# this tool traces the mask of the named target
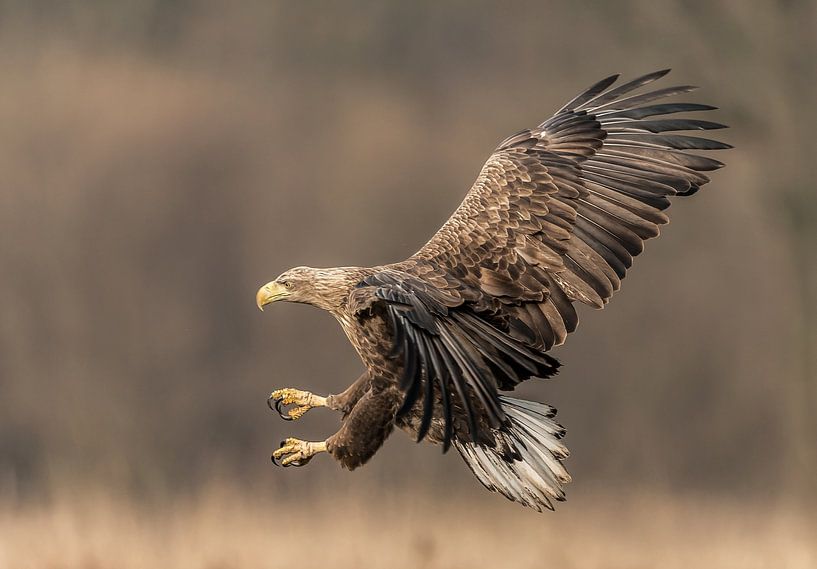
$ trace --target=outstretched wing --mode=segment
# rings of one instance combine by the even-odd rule
[[[676,86],[631,96],[631,92],[668,74],[664,69],[611,89],[618,76],[610,76],[589,88],[536,128],[525,130],[504,140],[488,160],[464,201],[432,239],[403,265],[407,272],[463,295],[477,310],[503,316],[510,324],[509,332],[544,351],[563,342],[579,323],[572,303],[577,301],[600,309],[611,298],[647,239],[658,236],[659,226],[669,221],[664,212],[673,196],[689,196],[710,180],[702,173],[722,167],[722,162],[686,151],[731,148],[727,144],[674,131],[720,129],[722,124],[690,118],[654,118],[662,115],[709,110],[715,107],[686,103],[651,104],[656,100],[695,89],[690,86]]]
[[[658,236],[671,197],[691,195],[709,180],[703,172],[720,168],[721,162],[686,151],[730,148],[719,142],[674,131],[719,129],[724,125],[696,119],[655,118],[663,115],[710,110],[715,107],[686,103],[652,103],[658,99],[693,90],[690,86],[671,87],[636,95],[632,92],[666,75],[668,69],[649,74],[612,89],[617,76],[607,77],[573,99],[546,122],[505,139],[490,157],[461,205],[429,242],[413,256],[366,279],[356,293],[369,313],[380,311],[395,334],[395,356],[404,360],[405,413],[423,391],[426,403],[440,390],[448,443],[452,407],[458,400],[470,416],[469,400],[491,424],[505,421],[495,389],[509,389],[527,377],[555,373],[554,359],[536,363],[536,355],[560,343],[577,327],[576,301],[601,309],[614,293],[646,240]],[[426,429],[434,409],[424,404],[423,423]]]

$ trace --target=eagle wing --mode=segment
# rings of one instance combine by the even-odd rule
[[[576,301],[601,309],[616,290],[647,239],[658,236],[671,197],[691,195],[710,180],[704,173],[723,166],[717,160],[686,151],[727,149],[727,144],[674,131],[724,129],[722,124],[690,118],[655,118],[663,115],[710,110],[716,107],[689,103],[653,103],[659,99],[693,90],[691,86],[671,87],[634,95],[635,90],[669,73],[663,69],[613,88],[617,75],[601,80],[576,97],[536,128],[524,130],[504,140],[489,158],[461,205],[428,243],[406,261],[385,268],[366,279],[355,293],[361,312],[380,312],[395,333],[394,357],[403,358],[406,397],[402,412],[409,410],[422,392],[424,399],[422,438],[431,419],[433,398],[439,391],[446,428],[445,443],[450,439],[451,407],[458,399],[469,418],[477,404],[492,427],[506,420],[498,403],[497,389],[510,389],[526,377],[553,375],[558,364],[541,353],[562,342],[577,327]],[[469,420],[471,432],[476,434],[476,419]]]

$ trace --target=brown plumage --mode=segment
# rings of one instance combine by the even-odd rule
[[[696,119],[656,118],[664,115],[711,110],[715,107],[697,104],[652,102],[694,89],[687,85],[634,94],[636,90],[666,75],[665,69],[612,88],[617,76],[608,77],[581,93],[544,123],[506,138],[489,158],[461,205],[424,247],[403,262],[373,268],[291,269],[258,291],[259,307],[276,300],[302,301],[330,311],[337,319],[368,369],[344,394],[323,398],[294,390],[273,392],[273,402],[300,405],[284,417],[297,418],[311,407],[323,405],[343,411],[342,429],[323,443],[307,443],[290,439],[274,456],[287,464],[303,465],[314,453],[326,450],[350,470],[365,463],[378,449],[395,425],[446,450],[453,444],[482,484],[538,511],[565,497],[561,487],[571,479],[560,462],[569,454],[560,440],[565,431],[552,419],[556,411],[546,405],[499,395],[531,377],[547,378],[555,374],[560,364],[546,352],[577,328],[576,302],[601,309],[614,293],[646,240],[658,235],[672,197],[692,195],[710,179],[703,173],[723,166],[719,161],[687,151],[730,148],[724,143],[673,132],[718,129],[724,125]]]

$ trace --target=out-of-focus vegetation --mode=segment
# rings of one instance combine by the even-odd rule
[[[370,465],[350,477],[325,459],[298,470],[274,471],[268,453],[287,434],[321,439],[335,430],[338,418],[318,410],[296,423],[283,423],[269,413],[264,400],[274,387],[292,386],[337,393],[358,376],[361,366],[335,323],[326,315],[302,306],[277,306],[262,315],[254,307],[255,288],[290,266],[372,265],[400,259],[415,251],[453,211],[496,143],[512,132],[538,123],[585,86],[613,71],[633,75],[672,66],[669,82],[699,84],[703,89],[689,98],[722,107],[710,117],[733,127],[717,134],[737,148],[717,156],[728,164],[699,195],[672,206],[673,222],[640,258],[615,300],[602,312],[584,311],[580,328],[556,354],[566,364],[556,381],[524,385],[523,394],[555,404],[568,431],[573,497],[599,487],[610,494],[685,492],[771,508],[813,499],[817,467],[817,191],[813,182],[817,84],[817,8],[813,2],[342,2],[1,2],[0,13],[0,493],[9,504],[55,500],[98,486],[133,498],[190,496],[218,475],[248,487],[309,497],[314,490],[342,492],[350,481],[395,492],[463,493],[489,505],[500,499],[471,490],[477,483],[458,460],[396,434]]]
[[[780,511],[747,517],[745,505],[691,496],[658,497],[642,494],[625,500],[610,494],[577,496],[571,506],[548,516],[498,501],[483,502],[476,490],[444,503],[431,498],[422,487],[400,497],[369,489],[332,495],[319,493],[306,502],[276,497],[262,491],[252,495],[220,483],[203,487],[201,494],[178,499],[160,509],[105,495],[62,496],[46,507],[29,507],[13,515],[0,511],[0,566],[17,568],[82,569],[118,568],[239,569],[298,567],[306,569],[340,569],[355,568],[434,569],[490,566],[539,569],[544,565],[571,568],[629,569],[633,567],[745,569],[812,569],[817,561],[811,520],[802,514]]]

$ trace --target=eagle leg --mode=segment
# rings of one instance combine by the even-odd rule
[[[311,460],[315,454],[327,451],[327,445],[325,441],[317,442],[303,441],[292,437],[282,441],[279,448],[273,452],[271,458],[274,465],[280,460],[280,466],[286,467],[290,466],[294,466],[298,467],[303,466]]]
[[[272,392],[267,401],[269,407],[279,413],[282,419],[290,421],[295,420],[303,416],[306,412],[315,407],[323,407],[327,406],[327,398],[316,395],[310,392],[291,388],[283,388]],[[287,411],[283,407],[287,405],[297,405]]]
[[[368,390],[371,384],[371,377],[368,372],[364,372],[358,379],[349,386],[346,390],[339,394],[326,396],[326,406],[334,410],[341,411],[345,418]]]
[[[393,389],[369,389],[357,402],[345,418],[339,431],[326,440],[327,450],[343,467],[352,470],[366,463],[382,445],[393,429],[396,412],[402,398],[402,392],[395,388]]]

